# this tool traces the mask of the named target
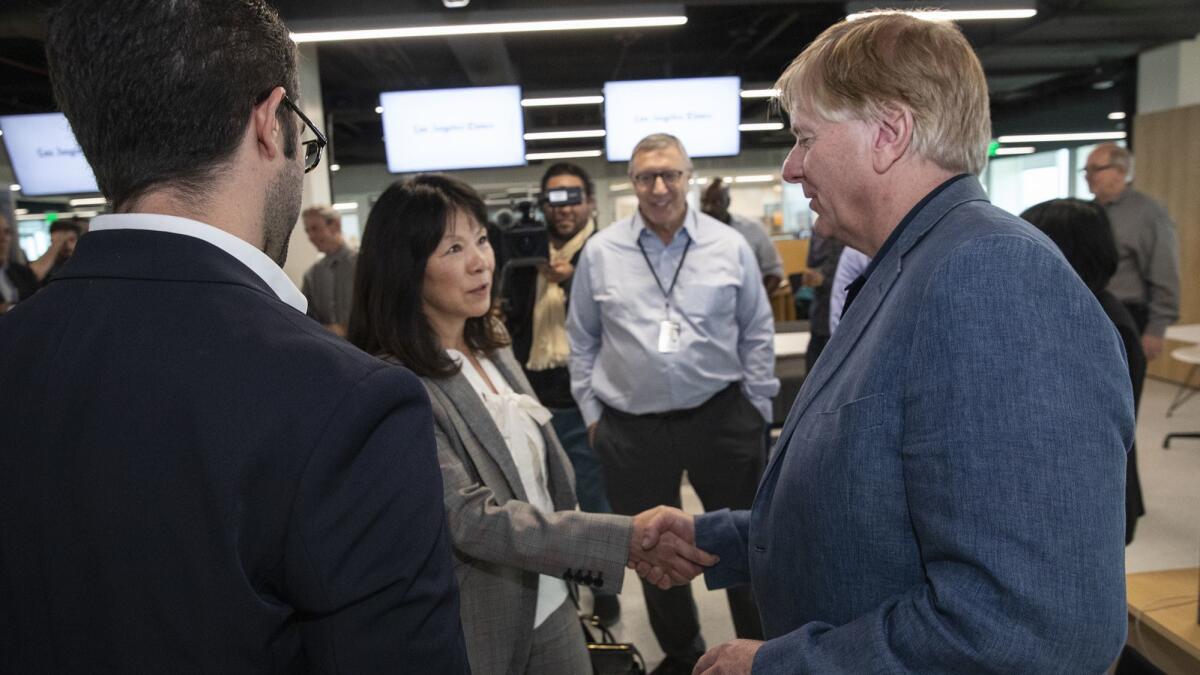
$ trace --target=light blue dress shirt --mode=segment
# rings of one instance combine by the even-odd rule
[[[727,225],[689,207],[683,226],[668,245],[644,225],[639,212],[595,234],[584,249],[573,279],[567,326],[571,352],[569,364],[572,392],[588,426],[598,420],[605,405],[634,415],[695,408],[731,383],[740,381],[744,394],[768,422],[771,418],[771,399],[780,389],[774,374],[773,318],[754,255],[743,236]],[[678,351],[663,354],[658,349],[661,322],[668,319],[667,302],[638,246],[639,240],[663,287],[668,289],[682,260],[682,267],[670,299],[669,319],[680,325]]]

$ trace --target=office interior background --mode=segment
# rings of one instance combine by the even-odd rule
[[[536,199],[540,175],[558,157],[578,162],[595,177],[599,227],[632,213],[637,203],[624,163],[609,156],[605,84],[625,81],[738,77],[736,154],[697,158],[688,200],[695,206],[707,181],[719,176],[731,184],[732,212],[759,220],[777,242],[808,239],[813,219],[801,187],[781,182],[778,170],[792,142],[785,120],[772,101],[771,86],[783,69],[819,32],[869,2],[688,0],[675,3],[505,0],[273,0],[300,45],[302,110],[330,137],[324,160],[305,180],[304,204],[331,204],[341,212],[348,241],[355,246],[374,201],[387,185],[409,174],[390,171],[385,129],[384,93],[518,85],[522,150],[511,166],[452,170],[483,193],[493,215],[514,211],[519,201]],[[1181,324],[1200,324],[1200,2],[1194,0],[995,0],[915,3],[957,10],[1005,9],[1018,17],[960,21],[988,76],[993,129],[992,157],[981,180],[994,203],[1013,213],[1055,197],[1092,198],[1081,173],[1087,154],[1100,141],[1124,143],[1135,155],[1133,186],[1165,204],[1178,228],[1181,260]],[[1167,414],[1167,407],[1194,367],[1170,356],[1186,343],[1173,340],[1151,365],[1139,419],[1138,444],[1147,510],[1126,559],[1129,572],[1196,566],[1200,559],[1200,441],[1183,439],[1164,450],[1162,437],[1170,431],[1200,430],[1200,397]],[[45,61],[41,0],[6,0],[0,7],[0,117],[55,112]],[[91,217],[106,211],[99,193],[36,194],[23,185],[8,137],[0,153],[0,208],[15,217],[20,245],[32,260],[49,247],[48,225],[54,218]],[[297,227],[285,269],[295,282],[320,256]],[[728,623],[721,600],[701,596],[711,644],[732,636],[732,627],[712,629],[707,623]],[[366,39],[355,30],[402,29]],[[644,625],[639,646],[652,653],[653,641]],[[627,631],[638,632],[636,610],[629,609]],[[532,23],[531,30],[512,30],[512,22]],[[585,22],[585,29],[567,29],[571,22]],[[491,24],[508,25],[499,32],[485,30]]]

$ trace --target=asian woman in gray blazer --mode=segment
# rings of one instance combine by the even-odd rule
[[[413,370],[424,382],[432,404],[445,501],[461,594],[461,614],[471,668],[475,674],[592,673],[569,585],[575,583],[620,590],[626,563],[651,562],[653,581],[663,586],[683,582],[716,560],[691,547],[692,532],[675,532],[653,551],[642,551],[640,532],[664,507],[633,517],[577,511],[572,468],[549,423],[551,413],[539,403],[510,350],[501,324],[491,316],[494,257],[487,238],[485,205],[470,186],[444,175],[422,175],[386,189],[370,214],[359,256],[349,339],[360,348]]]

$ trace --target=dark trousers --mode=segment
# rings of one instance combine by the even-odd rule
[[[658,505],[681,506],[680,483],[685,470],[706,510],[751,508],[765,461],[764,431],[766,423],[735,382],[695,409],[660,414],[633,415],[606,407],[597,428],[595,443],[603,465],[609,500],[616,514],[633,515]],[[705,650],[694,599],[690,586],[677,586],[665,592],[643,581],[642,586],[652,628],[665,654],[686,661],[695,661]],[[747,585],[726,590],[737,637],[761,640],[763,631],[751,588]]]

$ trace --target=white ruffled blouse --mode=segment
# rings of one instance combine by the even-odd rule
[[[462,372],[479,396],[504,439],[530,504],[545,513],[552,513],[555,509],[549,493],[547,473],[546,447],[540,426],[550,421],[552,414],[532,396],[516,392],[491,360],[480,354],[475,355],[479,364],[498,393],[494,393],[480,374],[460,352],[448,348],[447,354],[461,365]],[[547,575],[541,575],[539,580],[538,599],[534,627],[538,626],[567,599],[568,591],[565,580]]]

